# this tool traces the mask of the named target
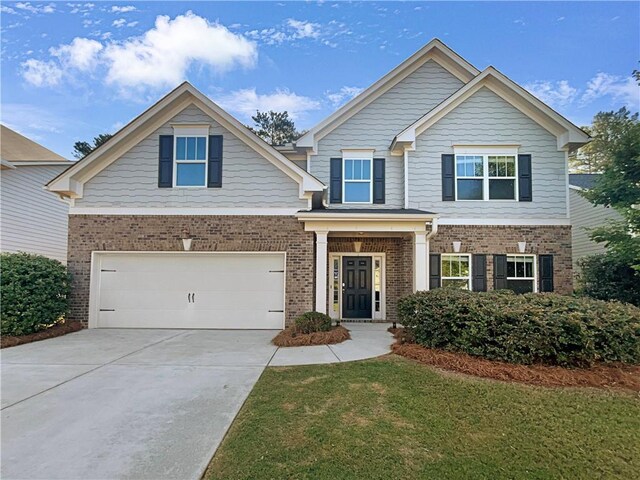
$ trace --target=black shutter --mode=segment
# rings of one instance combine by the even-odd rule
[[[494,289],[496,290],[507,289],[507,255],[493,255],[494,283]]]
[[[223,154],[223,135],[211,135],[209,138],[208,177],[207,188],[217,188],[222,187],[222,176]]]
[[[441,254],[430,254],[429,259],[429,289],[435,289],[441,287]]]
[[[373,158],[373,204],[385,204],[385,158]]]
[[[342,158],[330,158],[330,203],[342,203]]]
[[[482,254],[473,254],[472,257],[472,291],[487,291],[486,264],[486,255]]]
[[[455,158],[453,154],[442,154],[442,201],[455,201]]]
[[[549,254],[544,255],[539,255],[539,274],[540,278],[539,285],[539,292],[553,292],[554,288],[553,255]]]
[[[531,155],[527,154],[518,155],[518,183],[519,201],[524,202],[532,202],[532,183],[531,160]]]
[[[173,153],[174,137],[171,135],[160,135],[159,140],[159,153],[158,176],[158,188],[171,188],[173,181]]]

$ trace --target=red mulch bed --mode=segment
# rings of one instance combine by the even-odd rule
[[[436,367],[465,374],[509,382],[516,382],[534,385],[552,387],[584,387],[624,389],[640,392],[640,366],[636,366],[624,364],[604,364],[596,365],[590,368],[578,369],[539,365],[521,365],[489,360],[461,353],[456,353],[424,347],[413,343],[403,343],[404,329],[389,329],[398,339],[397,343],[392,346],[392,351],[397,354]]]
[[[84,328],[80,322],[66,322],[64,323],[60,323],[48,328],[35,333],[21,336],[11,336],[3,335],[0,339],[0,348],[5,348],[33,342],[56,337],[81,330]]]
[[[350,339],[350,335],[348,330],[341,326],[337,326],[326,332],[316,332],[308,334],[304,334],[296,333],[294,327],[287,328],[278,334],[271,342],[275,345],[281,347],[307,346],[336,344]]]

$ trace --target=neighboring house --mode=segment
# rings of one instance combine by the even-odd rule
[[[48,184],[49,189],[71,199],[69,234],[69,266],[74,277],[71,316],[94,327],[246,328],[281,328],[305,311],[318,310],[343,319],[397,320],[396,301],[413,291],[453,284],[475,290],[510,288],[519,291],[556,291],[568,294],[572,290],[571,229],[568,212],[567,152],[590,141],[585,133],[492,67],[480,71],[435,39],[291,145],[278,149],[271,147],[188,83],[182,84],[118,132],[111,140]]]
[[[38,254],[66,262],[67,256],[68,212],[69,205],[43,187],[47,182],[62,172],[72,163],[55,153],[3,125],[0,125],[0,252],[16,252],[21,251]]]
[[[612,208],[593,204],[583,197],[580,192],[592,188],[599,174],[569,174],[570,194],[569,195],[570,216],[572,228],[572,242],[574,275],[579,273],[578,261],[585,256],[603,253],[607,250],[603,243],[596,243],[590,239],[589,229],[605,225],[610,221],[620,221],[624,218]]]

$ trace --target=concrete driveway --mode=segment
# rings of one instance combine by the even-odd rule
[[[2,395],[1,478],[6,479],[105,479],[124,478],[147,479],[196,479],[200,477],[236,414],[276,350],[270,343],[275,331],[141,330],[86,330],[58,338],[2,350]]]

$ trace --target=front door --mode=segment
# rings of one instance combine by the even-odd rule
[[[372,257],[343,257],[343,277],[342,318],[372,318]]]

